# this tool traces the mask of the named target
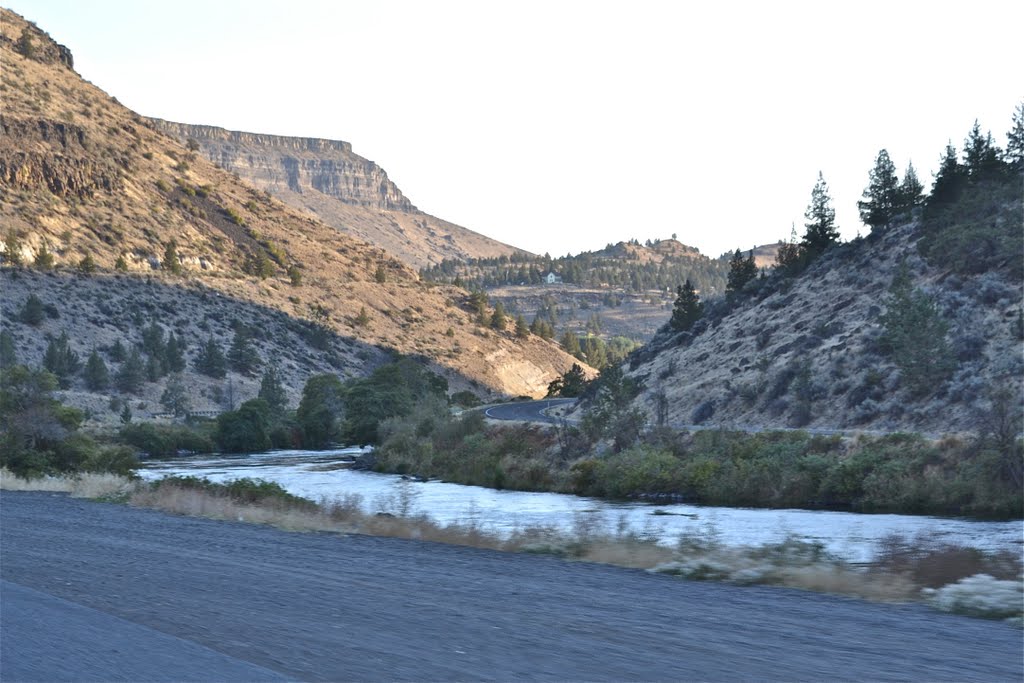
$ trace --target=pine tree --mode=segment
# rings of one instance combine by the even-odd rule
[[[384,265],[378,265],[375,271],[374,276],[374,280],[379,284],[384,284],[387,280],[387,274],[383,266]]]
[[[63,330],[59,338],[50,340],[44,355],[43,364],[46,370],[54,374],[58,379],[62,388],[69,388],[71,377],[80,369],[81,363],[78,354],[71,349],[67,333]]]
[[[262,360],[252,344],[248,334],[240,330],[236,330],[226,358],[231,368],[247,376],[253,375],[262,364]]]
[[[264,372],[261,381],[258,397],[267,403],[271,415],[280,415],[285,411],[287,404],[287,395],[274,366],[268,366]]]
[[[528,337],[530,333],[530,329],[523,316],[520,314],[516,316],[515,329],[516,338],[524,339]]]
[[[507,323],[507,317],[503,306],[501,302],[497,302],[490,320],[490,327],[498,331],[504,331]]]
[[[288,267],[287,272],[286,270],[291,285],[296,287],[301,285],[302,281],[302,274],[301,270],[298,266],[293,264]]]
[[[935,175],[933,186],[930,195],[926,201],[926,212],[929,213],[940,204],[952,204],[958,200],[967,182],[967,172],[959,163],[955,147],[949,142],[940,161],[939,168]]]
[[[922,204],[923,198],[924,188],[917,175],[912,163],[908,163],[904,176],[899,188],[899,193],[898,210],[901,212],[909,212]]]
[[[983,136],[977,119],[964,144],[964,167],[970,180],[976,182],[982,180],[999,178],[1002,174],[1001,152],[994,144],[990,132]]]
[[[180,374],[175,374],[170,376],[160,399],[161,404],[176,417],[182,417],[187,415],[191,409],[191,405],[190,398],[183,382]]]
[[[835,222],[835,210],[832,206],[827,184],[820,171],[818,179],[812,191],[811,200],[804,215],[808,221],[805,225],[806,231],[801,244],[803,248],[812,259],[819,255],[839,240],[839,232]]]
[[[93,391],[102,391],[108,388],[110,384],[110,377],[108,369],[105,363],[97,351],[93,349],[88,358],[83,373],[83,377],[87,388]]]
[[[217,378],[223,378],[226,376],[227,364],[224,355],[219,346],[211,336],[201,348],[194,361],[194,366],[197,371],[210,377]]]
[[[574,356],[581,359],[582,352],[578,336],[570,330],[567,330],[560,339],[560,343],[564,351],[570,355]]]
[[[184,353],[186,347],[184,341],[175,336],[172,331],[169,335],[163,351],[163,365],[167,372],[174,373],[179,373],[185,370],[186,364]]]
[[[896,168],[889,156],[887,150],[883,149],[878,153],[874,167],[869,173],[869,183],[863,194],[863,198],[858,203],[861,218],[865,225],[871,226],[872,233],[883,229],[888,230],[899,208],[900,202],[899,182],[896,173]]]
[[[133,416],[129,404],[125,401],[119,418],[121,423],[125,425],[130,424]]]
[[[730,261],[730,268],[727,281],[726,290],[726,294],[733,297],[742,291],[746,284],[755,278],[757,274],[757,270],[756,263],[753,256],[753,250],[751,250],[746,258],[743,257],[739,249],[736,249]]]
[[[117,260],[115,262],[115,270],[119,272],[128,272],[128,265],[126,260],[123,254],[118,256]]]
[[[677,295],[670,323],[671,328],[677,331],[686,331],[690,330],[703,313],[703,304],[688,278],[684,284],[677,288]]]
[[[1007,141],[1006,158],[1011,167],[1019,173],[1024,171],[1024,101],[1018,105],[1013,114],[1012,120],[1013,124],[1011,130],[1007,132]]]
[[[115,377],[115,385],[120,391],[128,393],[137,393],[142,387],[145,380],[145,375],[146,369],[141,356],[137,348],[133,348],[131,352],[119,369]]]
[[[5,329],[0,331],[0,371],[9,369],[16,365],[17,361],[13,338],[9,331]]]
[[[362,306],[357,316],[354,321],[354,324],[358,327],[365,327],[370,324],[371,319],[369,315],[366,310],[365,306]]]
[[[148,356],[162,359],[165,351],[164,329],[155,322],[151,322],[147,327],[143,328],[142,333],[142,349]]]

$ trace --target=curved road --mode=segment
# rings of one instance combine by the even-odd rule
[[[0,679],[6,682],[33,680],[547,680],[807,680],[1020,681],[1024,673],[1020,630],[1006,624],[940,614],[919,606],[878,605],[805,592],[693,582],[643,572],[536,556],[373,537],[288,533],[261,526],[188,518],[122,506],[71,499],[61,494],[4,492],[0,501],[2,604],[0,619]]]
[[[486,417],[499,420],[522,421],[556,424],[560,422],[559,418],[551,416],[547,414],[548,409],[573,404],[578,400],[573,398],[534,400],[508,403],[492,406],[483,410]]]

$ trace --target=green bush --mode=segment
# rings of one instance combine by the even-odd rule
[[[152,457],[165,457],[176,456],[179,452],[190,453],[209,453],[215,450],[214,443],[208,434],[187,426],[159,424],[148,422],[126,424],[120,431],[119,435],[121,440]]]

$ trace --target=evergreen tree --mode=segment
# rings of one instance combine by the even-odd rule
[[[490,320],[490,327],[498,331],[504,331],[507,323],[507,317],[503,306],[501,302],[497,302]]]
[[[17,361],[13,338],[9,331],[5,329],[0,332],[0,371],[10,368],[17,364]]]
[[[926,201],[926,213],[932,213],[939,205],[952,204],[958,200],[967,182],[967,172],[960,164],[957,157],[956,148],[950,143],[946,147],[940,162],[939,168],[935,175],[933,186],[930,195]]]
[[[83,274],[89,275],[95,273],[97,269],[97,265],[91,255],[87,254],[81,260],[78,265],[78,271]]]
[[[43,303],[36,294],[32,293],[26,300],[19,314],[19,319],[23,322],[34,327],[38,327],[45,319],[46,315]]]
[[[921,205],[923,201],[924,188],[917,175],[912,163],[908,163],[904,176],[899,188],[899,193],[898,210],[901,212],[908,212]]]
[[[517,338],[524,339],[528,337],[530,333],[530,329],[523,316],[520,314],[516,316],[515,327],[515,333]]]
[[[735,296],[744,289],[747,283],[754,279],[757,275],[757,268],[752,249],[746,258],[743,257],[739,249],[736,249],[730,261],[730,266],[726,288],[726,292],[728,296]]]
[[[58,378],[61,388],[69,388],[71,377],[78,371],[81,365],[78,354],[71,349],[67,333],[63,330],[59,338],[50,340],[44,355],[43,364],[46,369]]]
[[[366,327],[370,323],[371,319],[369,315],[366,310],[365,306],[361,306],[359,313],[355,319],[354,324],[358,327]]]
[[[184,340],[180,340],[172,331],[169,335],[163,351],[163,365],[167,372],[174,373],[179,373],[185,370],[186,366],[186,362],[184,353],[186,348]]]
[[[1013,125],[1011,130],[1007,132],[1007,138],[1006,161],[1019,173],[1024,171],[1024,101],[1016,107],[1012,119]]]
[[[37,253],[34,260],[34,266],[40,270],[48,271],[52,269],[54,264],[54,259],[52,254],[47,249],[45,242],[44,242]]]
[[[235,331],[232,343],[227,354],[227,359],[231,368],[247,376],[251,376],[262,366],[262,361],[256,349],[252,344],[248,333],[240,329]]]
[[[22,266],[22,245],[17,233],[13,228],[9,228],[4,239],[5,248],[4,255],[5,261],[12,266]]]
[[[999,178],[1002,174],[1001,152],[994,144],[990,132],[983,136],[977,119],[964,144],[964,167],[970,180],[976,182],[982,180]]]
[[[387,280],[387,275],[386,271],[382,265],[378,265],[375,271],[374,276],[374,280],[379,284],[384,284]]]
[[[183,271],[177,251],[177,245],[176,241],[172,239],[165,245],[162,265],[164,270],[174,275],[180,275]]]
[[[151,322],[147,327],[143,328],[142,333],[142,349],[148,356],[162,360],[165,352],[164,329],[155,322]]]
[[[588,335],[581,341],[581,350],[585,361],[591,366],[600,370],[608,365],[607,350],[605,343],[598,336]]]
[[[115,270],[119,272],[128,272],[128,265],[126,260],[122,254],[118,256],[117,260],[115,262]]]
[[[279,416],[285,411],[287,404],[287,395],[274,366],[270,365],[264,372],[261,381],[258,398],[265,401],[272,416]]]
[[[585,374],[582,368],[579,364],[573,363],[570,369],[561,376],[549,383],[547,397],[559,397],[572,398],[580,396],[587,384]]]
[[[137,348],[133,348],[131,352],[119,369],[115,377],[115,385],[120,391],[128,393],[137,393],[142,387],[146,377],[146,369],[141,356]]]
[[[180,374],[174,374],[169,377],[160,399],[161,404],[176,417],[182,417],[188,415],[191,409],[191,405],[190,398],[183,382]]]
[[[794,225],[791,229],[791,234],[788,242],[785,241],[781,242],[777,253],[775,267],[777,271],[781,272],[787,276],[794,276],[802,270],[806,260],[806,256],[801,245],[797,243],[797,237]]]
[[[296,287],[302,285],[302,274],[301,270],[298,266],[293,264],[288,267],[287,272],[286,270],[291,285]]]
[[[108,388],[110,384],[110,377],[108,369],[105,363],[97,351],[93,349],[88,358],[83,373],[84,380],[87,387],[93,391],[102,391]]]
[[[111,348],[109,355],[114,362],[124,362],[127,357],[127,351],[119,338]]]
[[[820,171],[819,177],[812,191],[811,200],[804,215],[808,222],[804,224],[806,229],[801,245],[807,254],[813,259],[839,240],[839,232],[835,222],[835,210],[832,206],[827,184]]]
[[[125,402],[119,417],[121,423],[125,425],[130,424],[133,416],[129,404]]]
[[[560,343],[564,351],[570,355],[581,359],[582,352],[578,336],[570,330],[566,330],[561,339],[560,338]]]
[[[908,268],[904,265],[900,269],[893,281],[886,305],[887,309],[880,319],[884,328],[883,345],[901,371],[902,379],[913,394],[923,395],[935,390],[946,380],[955,368],[955,361],[947,339],[948,323],[943,319],[934,302],[926,293],[913,287]]]
[[[149,382],[155,382],[165,375],[162,359],[155,356],[147,356],[145,363],[145,371],[146,377]]]
[[[211,336],[201,347],[194,361],[194,366],[197,371],[210,377],[217,378],[223,378],[226,376],[227,364],[225,357],[219,346]]]
[[[858,202],[858,206],[861,218],[865,225],[870,226],[873,232],[889,228],[900,207],[900,189],[895,167],[888,154],[887,150],[883,149],[878,153],[874,167],[869,174],[869,184],[864,191],[862,200]]]
[[[670,323],[671,328],[677,331],[689,331],[703,313],[703,304],[688,278],[684,284],[677,288],[677,294]]]

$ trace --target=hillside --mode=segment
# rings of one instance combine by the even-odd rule
[[[653,419],[677,426],[703,423],[728,427],[803,427],[944,433],[1007,428],[994,423],[1020,414],[1024,373],[1022,297],[1022,199],[1019,172],[1006,171],[1007,179],[974,181],[971,169],[960,171],[964,185],[959,199],[943,204],[933,201],[911,221],[832,248],[796,278],[779,273],[752,283],[738,303],[711,302],[706,315],[690,332],[675,332],[667,327],[631,359],[629,373],[644,387],[635,404]],[[894,283],[901,273],[908,278],[909,303],[901,310]],[[889,315],[894,317],[912,343],[892,336]],[[917,332],[929,325],[936,331],[931,339]]]
[[[108,343],[113,327],[121,330],[126,345],[136,341],[123,319],[124,307],[113,306],[142,285],[162,292],[152,303],[165,309],[155,321],[169,329],[178,324],[190,336],[190,362],[197,350],[194,336],[221,335],[230,317],[251,322],[265,363],[306,350],[292,348],[290,338],[275,339],[263,321],[283,315],[321,329],[327,340],[299,368],[320,369],[329,365],[344,376],[365,374],[385,352],[418,355],[449,377],[454,391],[469,387],[482,394],[537,395],[575,360],[536,336],[518,340],[510,329],[500,332],[481,327],[463,289],[420,282],[414,270],[383,250],[300,213],[265,192],[252,187],[161,132],[75,73],[70,53],[16,14],[0,9],[0,50],[3,108],[0,117],[0,250],[3,254],[3,329],[15,331],[20,362],[38,363],[45,335],[66,331],[80,356]],[[14,320],[9,311],[22,309],[31,288],[37,285],[59,316],[38,327]],[[54,272],[40,280],[18,276],[18,265]],[[206,306],[212,297],[190,297],[189,290],[212,292],[224,305]],[[289,373],[293,393],[302,372]],[[198,325],[205,318],[215,322],[206,331]],[[189,369],[187,381],[198,382]]]
[[[519,250],[462,227],[418,211],[378,165],[354,153],[350,142],[291,137],[232,131],[210,126],[177,123],[148,118],[153,127],[195,150],[204,157],[261,190],[265,190],[288,205],[348,234],[380,247],[412,267],[419,269],[449,259],[461,260],[509,255]]]

